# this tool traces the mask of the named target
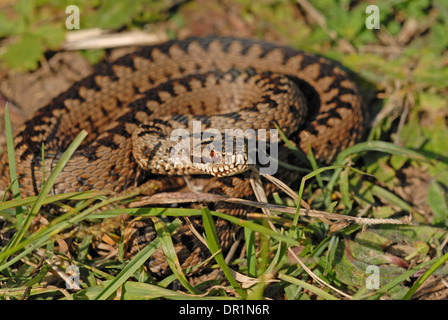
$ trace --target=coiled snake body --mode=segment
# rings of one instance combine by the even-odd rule
[[[89,135],[58,177],[53,192],[58,193],[92,189],[109,190],[118,193],[154,178],[154,175],[193,174],[202,173],[196,168],[187,172],[183,166],[172,166],[157,153],[170,151],[160,141],[176,128],[190,128],[193,120],[201,121],[202,129],[213,127],[220,129],[235,128],[273,129],[275,122],[305,153],[310,146],[318,160],[328,162],[340,151],[358,140],[362,132],[364,118],[361,99],[355,84],[338,65],[320,56],[265,42],[244,39],[209,37],[174,41],[142,48],[111,63],[100,64],[92,75],[80,81],[39,110],[19,131],[15,138],[17,170],[22,195],[35,195],[39,190],[42,179],[41,146],[45,144],[45,173],[49,174],[60,156],[82,128],[88,131]],[[240,174],[233,177],[211,178],[205,191],[249,198],[252,192]],[[187,246],[185,239],[188,230],[177,230],[178,254],[186,266],[207,256],[202,246],[192,239]],[[2,154],[0,161],[0,191],[5,191],[10,182],[6,155]],[[225,249],[231,238],[231,228],[227,222],[218,221],[217,226],[222,245]],[[218,204],[214,209],[244,216],[245,209]],[[155,257],[151,263],[154,273],[164,273],[163,262]],[[223,172],[230,168],[220,167],[213,172]]]

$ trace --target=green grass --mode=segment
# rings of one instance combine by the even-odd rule
[[[80,1],[82,28],[128,29],[139,28],[147,23],[175,38],[185,30],[198,30],[196,19],[224,28],[238,20],[237,27],[250,30],[253,36],[281,41],[294,47],[317,52],[339,61],[354,72],[373,119],[366,140],[340,153],[333,164],[320,168],[309,153],[310,168],[289,167],[304,174],[294,195],[275,194],[272,201],[296,210],[271,210],[269,219],[261,214],[241,219],[207,209],[159,208],[117,208],[118,204],[127,203],[139,197],[136,193],[112,197],[96,192],[48,195],[54,180],[83,138],[75,140],[36,197],[21,198],[14,170],[14,157],[10,156],[13,199],[0,202],[1,231],[10,236],[0,249],[0,299],[251,299],[267,298],[297,300],[320,299],[408,299],[433,275],[447,275],[445,240],[448,235],[448,156],[446,145],[448,137],[447,117],[448,57],[448,6],[442,1],[379,1],[381,32],[365,28],[365,2],[341,1],[310,2],[326,23],[306,20],[297,9],[297,1],[259,1],[233,0],[226,2],[232,10],[212,0],[201,4],[193,0],[172,10],[164,1],[135,1],[131,7],[118,0],[112,0],[92,7],[89,1]],[[0,14],[0,36],[10,41],[0,43],[2,64],[13,69],[32,70],[38,67],[46,51],[58,49],[66,29],[54,16],[65,6],[49,1],[19,1]],[[181,270],[170,236],[184,217],[202,217],[205,228],[204,238],[212,256],[210,268],[224,271],[221,279],[193,285],[187,280],[191,270]],[[124,259],[124,224],[118,219],[123,213],[137,219],[153,218],[158,237],[130,260]],[[426,201],[430,211],[425,213],[397,193],[406,169],[424,171],[430,178]],[[213,222],[215,218],[225,219],[241,227],[245,253],[228,262],[221,251]],[[402,219],[411,215],[414,225],[377,225],[366,227],[341,221],[328,221],[299,214],[304,199],[313,209],[353,217]],[[63,281],[51,282],[49,275],[55,269],[48,261],[55,262],[60,272],[75,264],[81,271],[81,291],[66,291]],[[173,274],[163,279],[155,279],[145,271],[144,263],[160,246],[164,251]],[[380,273],[380,288],[372,291],[366,287],[368,265],[378,266]],[[415,19],[420,28],[404,43],[398,42],[405,24]],[[6,133],[9,155],[13,155],[12,134],[6,109]],[[104,55],[104,51],[82,52],[93,61]],[[105,247],[116,250],[116,255],[101,254]],[[221,18],[228,12],[240,12],[239,17]],[[71,258],[63,248],[63,243],[71,243]],[[49,224],[33,224],[36,217]],[[26,56],[24,49],[34,48]],[[160,217],[170,217],[170,224]],[[45,252],[45,259],[38,253]]]

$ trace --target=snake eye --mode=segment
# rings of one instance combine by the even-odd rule
[[[209,157],[209,159],[212,161],[210,162],[217,164],[215,163],[220,163],[221,159],[220,153],[213,150],[210,150]]]

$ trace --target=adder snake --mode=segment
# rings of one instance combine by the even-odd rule
[[[157,174],[167,175],[166,180],[173,174],[192,173],[173,169],[157,158],[155,149],[162,149],[159,143],[148,147],[145,139],[154,134],[159,138],[167,135],[166,128],[189,127],[192,120],[200,120],[204,128],[212,127],[273,128],[275,122],[287,134],[290,140],[306,152],[310,146],[318,160],[328,162],[340,151],[358,140],[362,134],[364,118],[362,103],[356,85],[338,65],[320,56],[261,41],[232,38],[208,37],[174,41],[142,48],[111,63],[101,63],[92,75],[78,82],[41,109],[19,129],[14,141],[19,182],[23,195],[34,195],[40,190],[42,178],[41,147],[45,143],[45,174],[49,174],[60,156],[80,130],[86,129],[89,135],[58,177],[52,192],[57,193],[95,189],[108,190],[118,193],[151,180],[158,180]],[[241,175],[221,178],[211,177],[205,191],[249,198],[252,192]],[[177,247],[184,265],[207,255],[201,245],[190,239],[192,245],[186,244],[183,233],[189,233],[185,229],[178,231]],[[5,152],[0,158],[0,191],[5,191],[9,183],[9,171]],[[231,239],[231,225],[222,221],[216,223],[224,249]],[[244,217],[245,209],[222,204],[213,209]],[[164,269],[152,262],[153,269],[160,273]],[[219,114],[216,124],[214,114]]]

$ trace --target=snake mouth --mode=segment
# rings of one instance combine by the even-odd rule
[[[138,137],[137,143],[133,143],[133,154],[135,159],[142,169],[146,170],[154,174],[183,175],[199,175],[204,174],[219,177],[232,176],[244,172],[250,168],[248,142],[233,138],[229,146],[221,140],[207,139],[202,139],[197,143],[193,143],[194,139],[188,138],[179,142],[167,140],[163,140],[163,143],[158,140],[158,136],[152,132],[149,134],[140,135],[141,129],[134,131],[133,138]],[[149,145],[155,146],[150,149]]]
[[[191,166],[198,170],[202,173],[211,175],[217,177],[222,177],[235,175],[243,172],[249,169],[248,144],[242,137],[231,136],[230,139],[224,139],[224,140],[212,138],[204,138],[197,144],[193,148],[193,153],[190,158]]]
[[[243,172],[248,170],[250,166],[249,166],[247,153],[237,153],[229,155],[225,155],[224,153],[218,155],[212,154],[214,162],[210,163],[208,161],[195,164],[193,162],[193,166],[204,173],[204,174],[208,174],[213,176],[218,177],[232,176]],[[227,159],[222,163],[216,163],[222,158]]]

